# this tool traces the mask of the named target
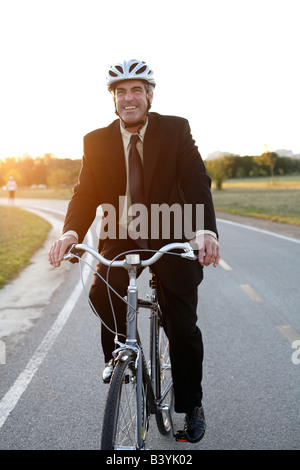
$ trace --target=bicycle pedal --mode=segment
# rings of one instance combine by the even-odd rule
[[[176,441],[179,442],[188,442],[188,440],[186,434],[184,430],[178,430],[174,435]]]

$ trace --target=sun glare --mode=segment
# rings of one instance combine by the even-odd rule
[[[206,2],[201,0],[193,0],[186,5],[176,0],[152,3],[150,12],[147,5],[139,4],[145,30],[154,32],[144,36],[143,41],[136,41],[135,30],[121,38],[115,31],[121,31],[124,26],[122,18],[115,18],[112,28],[110,7],[105,2],[91,1],[81,6],[75,2],[63,1],[42,2],[30,0],[18,3],[19,10],[16,18],[13,2],[3,2],[0,13],[1,20],[0,38],[5,47],[1,55],[4,73],[1,74],[2,88],[0,115],[0,160],[27,154],[34,158],[50,152],[60,158],[81,159],[83,136],[93,129],[107,125],[115,118],[112,101],[106,89],[105,80],[107,69],[113,62],[137,56],[150,62],[156,75],[157,83],[152,110],[159,113],[179,115],[188,118],[195,139],[203,156],[215,151],[231,152],[242,155],[263,153],[265,142],[272,151],[281,148],[300,153],[299,123],[298,110],[300,106],[298,56],[298,31],[296,3],[266,2],[255,0],[240,2],[235,0]],[[172,7],[172,21],[167,23],[163,19]],[[167,37],[173,47],[165,47]],[[103,25],[99,29],[99,17]]]

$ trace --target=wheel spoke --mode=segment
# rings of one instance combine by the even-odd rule
[[[115,369],[110,385],[107,401],[103,425],[101,450],[119,449],[117,450],[128,449],[135,450],[140,449],[138,435],[137,384],[136,371],[134,368],[134,361],[129,358],[124,361],[118,362]],[[145,393],[142,393],[142,443],[143,449],[147,428],[146,399]]]
[[[172,428],[172,418],[174,401],[173,380],[172,382],[171,366],[169,352],[169,344],[168,339],[161,324],[158,324],[158,345],[159,375],[160,383],[158,400],[158,404],[162,412],[156,415],[156,419],[159,431],[163,434],[168,434]]]

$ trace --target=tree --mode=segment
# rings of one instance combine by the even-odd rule
[[[68,176],[69,176],[67,171],[61,168],[59,168],[51,171],[47,178],[47,181],[48,185],[53,186],[56,188],[61,185],[67,185],[68,181]]]
[[[254,157],[254,161],[259,164],[257,165],[264,166],[265,166],[269,168],[272,181],[273,183],[274,181],[274,169],[278,156],[275,152],[270,152],[267,146],[265,144],[266,150],[262,155]]]
[[[208,173],[215,182],[217,189],[221,191],[224,180],[231,176],[232,155],[227,155],[229,156],[225,156],[206,161],[205,163],[206,167]]]

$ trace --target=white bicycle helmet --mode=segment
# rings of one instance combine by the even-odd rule
[[[107,86],[109,91],[111,91],[114,85],[118,82],[125,80],[143,80],[150,84],[151,86],[155,87],[156,85],[153,72],[150,68],[146,63],[146,62],[133,59],[127,61],[123,61],[123,63],[119,63],[115,65],[110,67],[107,78]]]

